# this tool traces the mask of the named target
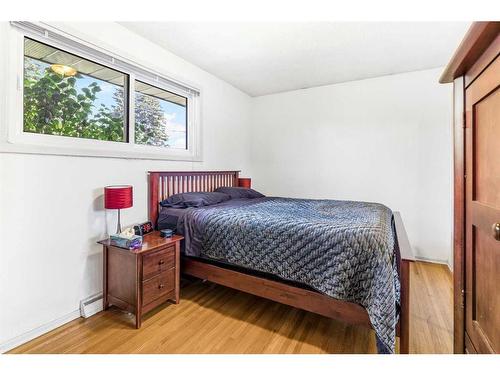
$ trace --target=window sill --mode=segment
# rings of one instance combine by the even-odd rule
[[[5,141],[0,142],[0,153],[37,154],[86,157],[110,158],[131,159],[184,161],[201,162],[202,160],[201,155],[196,155],[187,150],[165,149],[161,149],[157,147],[114,142],[99,141],[84,139],[65,139],[65,144],[43,144],[39,142],[34,143]],[[34,136],[37,138],[53,137],[42,135]]]

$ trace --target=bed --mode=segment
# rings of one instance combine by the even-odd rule
[[[254,199],[235,199],[212,206],[180,211],[166,211],[159,203],[175,194],[190,192],[211,192],[222,186],[237,187],[239,171],[206,171],[202,172],[149,172],[149,217],[154,224],[164,223],[165,217],[179,216],[179,227],[185,237],[181,270],[183,274],[196,277],[348,323],[369,327],[375,330],[379,353],[392,353],[396,352],[395,335],[399,336],[399,353],[409,353],[409,277],[410,263],[414,260],[400,214],[376,203],[323,200],[303,200],[287,198],[265,197]]]

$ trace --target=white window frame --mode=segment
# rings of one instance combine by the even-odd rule
[[[7,126],[2,127],[0,146],[1,152],[36,153],[61,155],[170,160],[201,161],[201,121],[200,90],[196,87],[168,77],[144,66],[70,35],[66,34],[43,23],[13,22],[8,27],[8,35],[5,45],[9,53],[4,74],[6,78],[6,94],[5,109]],[[23,88],[24,70],[24,41],[25,37],[41,42],[129,75],[128,130],[128,142],[117,142],[24,132]],[[135,109],[135,83],[136,79],[187,98],[187,150],[155,146],[135,144],[135,126],[133,113]]]

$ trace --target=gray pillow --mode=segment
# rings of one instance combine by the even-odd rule
[[[215,190],[215,191],[229,195],[231,199],[246,198],[252,199],[265,197],[266,196],[254,190],[249,188],[237,187],[220,187]]]
[[[190,192],[186,193],[175,194],[166,199],[159,203],[162,207],[181,208],[196,207],[200,207],[207,206],[220,203],[231,199],[230,196],[221,192]]]

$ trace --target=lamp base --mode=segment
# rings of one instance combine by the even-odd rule
[[[120,234],[122,230],[121,228],[120,215],[120,209],[118,209],[118,215],[117,230],[116,234]]]

